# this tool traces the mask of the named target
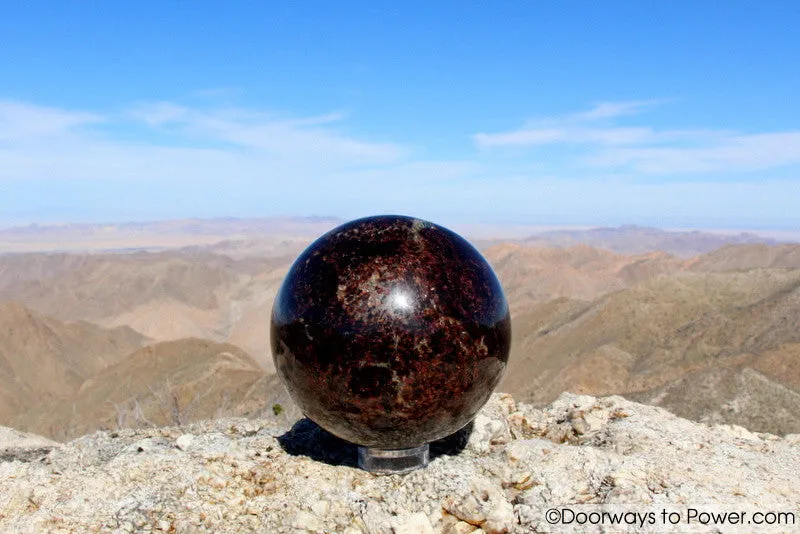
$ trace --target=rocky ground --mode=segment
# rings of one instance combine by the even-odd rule
[[[509,395],[495,395],[467,431],[434,445],[430,466],[406,475],[377,476],[355,468],[356,450],[303,419],[287,430],[270,421],[231,419],[201,422],[182,427],[100,432],[63,444],[0,427],[0,530],[4,532],[82,532],[93,531],[236,532],[449,533],[562,532],[576,525],[548,524],[548,509],[600,510],[599,506],[642,514],[653,513],[652,521],[626,527],[586,523],[580,531],[710,531],[714,528],[696,523],[665,526],[657,511],[667,509],[686,515],[689,508],[793,513],[795,522],[772,527],[775,532],[800,530],[800,434],[780,438],[731,426],[708,426],[681,419],[659,408],[634,403],[617,396],[601,398],[564,394],[544,411],[516,403]],[[753,531],[752,527],[721,526],[721,531]]]

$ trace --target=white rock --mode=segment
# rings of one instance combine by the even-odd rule
[[[797,435],[784,438],[747,432],[737,428],[708,426],[681,419],[659,408],[637,404],[618,397],[597,398],[565,394],[544,410],[495,395],[478,417],[470,444],[458,455],[436,457],[426,469],[399,476],[376,476],[351,467],[331,464],[284,452],[273,422],[236,419],[197,422],[181,428],[98,432],[59,446],[33,440],[35,456],[0,456],[0,532],[145,530],[150,526],[182,532],[343,532],[350,534],[413,532],[468,533],[558,531],[543,523],[546,509],[566,503],[590,503],[687,506],[713,502],[732,510],[757,506],[762,510],[797,510],[797,474],[800,470],[800,440]],[[294,445],[320,452],[322,440],[312,432],[299,437],[307,442]],[[21,439],[10,431],[1,434]],[[180,451],[186,445],[193,454]]]
[[[478,527],[460,520],[456,520],[451,523],[445,526],[442,530],[442,534],[474,534],[477,532],[482,532]]]
[[[367,534],[392,534],[393,529],[391,516],[377,501],[371,501],[367,503],[365,513],[361,516],[366,528]]]
[[[392,521],[392,526],[394,534],[434,534],[433,528],[427,516],[424,513],[418,512],[406,516],[397,518]]]
[[[30,448],[53,448],[60,447],[61,444],[38,435],[26,432],[22,432],[12,428],[0,426],[0,450],[5,449]]]
[[[491,450],[493,445],[507,443],[510,437],[507,422],[489,418],[486,415],[480,414],[475,418],[473,425],[473,429],[468,441],[468,448],[477,454],[488,454]]]
[[[320,500],[311,505],[311,509],[314,514],[319,517],[324,517],[327,515],[330,508],[330,503],[324,500]]]
[[[508,532],[513,528],[514,522],[513,506],[508,502],[504,493],[490,481],[481,477],[472,479],[470,486],[470,491],[459,498],[452,498],[445,500],[444,508],[451,514],[463,521],[480,527],[489,534],[499,534]]]
[[[176,446],[181,450],[185,451],[190,448],[195,439],[194,435],[190,434],[183,434],[176,439]]]
[[[308,511],[301,510],[296,512],[292,523],[295,528],[303,531],[314,532],[323,532],[324,528],[319,518]]]

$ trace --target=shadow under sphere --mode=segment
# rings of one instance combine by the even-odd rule
[[[465,240],[449,230],[429,222],[403,216],[376,216],[349,222],[320,237],[301,254],[290,269],[276,298],[272,315],[271,340],[275,365],[289,392],[306,416],[334,435],[365,447],[384,449],[409,449],[454,433],[469,423],[488,399],[500,379],[508,359],[511,330],[508,307],[499,282],[483,256]]]

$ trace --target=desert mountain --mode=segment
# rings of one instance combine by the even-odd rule
[[[792,244],[773,246],[762,244],[754,244],[750,245],[729,245],[692,259],[687,264],[691,270],[708,272],[715,271],[726,271],[760,269],[800,269],[800,245]]]
[[[578,300],[591,301],[603,295],[652,281],[660,277],[677,275],[685,271],[704,272],[747,271],[759,269],[800,269],[800,245],[794,244],[771,246],[762,244],[744,245],[731,245],[685,260],[663,252],[629,255],[583,245],[560,248],[545,248],[506,243],[488,248],[484,252],[501,281],[512,308],[512,314],[526,311],[533,305],[564,297]]]
[[[619,393],[665,406],[687,417],[733,422],[778,433],[798,427],[792,404],[796,402],[796,369],[784,363],[797,355],[793,348],[800,340],[800,305],[797,288],[800,245],[732,245],[686,260],[659,251],[631,256],[583,245],[554,249],[503,243],[484,251],[498,274],[509,298],[514,326],[511,366],[501,387],[538,404],[549,402],[565,389],[597,394]],[[197,338],[239,346],[267,373],[273,371],[269,343],[269,316],[274,296],[294,256],[290,254],[271,257],[252,255],[254,242],[229,242],[206,247],[193,247],[168,251],[115,254],[20,254],[0,256],[0,301],[19,300],[39,314],[54,316],[56,321],[83,320],[108,328],[127,326],[157,342]],[[74,388],[90,375],[78,373],[66,382]],[[221,249],[237,253],[237,259],[220,253]],[[690,401],[684,391],[697,393]]]
[[[303,233],[316,235],[344,221],[334,217],[311,217],[280,217],[246,218],[226,217],[205,219],[195,218],[154,221],[101,224],[81,223],[46,225],[34,224],[0,230],[0,237],[21,236],[28,238],[47,235],[60,238],[76,235],[100,235],[118,232],[125,233],[175,235],[267,235],[298,234]]]
[[[514,317],[514,341],[509,369],[500,388],[540,405],[551,401],[566,389],[595,394],[640,394],[650,402],[668,407],[677,414],[698,417],[701,406],[715,406],[714,417],[736,421],[750,428],[782,432],[800,431],[798,368],[792,364],[800,338],[800,270],[758,269],[749,271],[699,273],[685,272],[663,277],[608,294],[590,302],[564,298],[538,305]]]
[[[321,234],[341,223],[339,219],[328,217],[274,217],[270,218],[230,218],[170,220],[135,223],[31,225],[0,230],[0,251],[8,252],[63,251],[95,251],[112,250],[116,251],[172,249],[191,245],[198,246],[213,245],[226,240],[230,243],[254,240],[261,251],[273,252],[298,239],[304,241]]]
[[[661,252],[635,256],[627,256],[581,244],[566,248],[551,248],[529,247],[512,244],[503,244],[486,249],[485,254],[501,281],[514,314],[526,310],[533,304],[540,303],[563,297],[585,300],[592,300],[604,294],[681,270],[684,264],[682,260]]]
[[[101,428],[149,427],[186,423],[190,421],[231,416],[271,416],[271,407],[277,402],[289,408],[283,389],[275,375],[265,373],[250,356],[236,346],[197,339],[185,339],[177,341],[159,343],[142,348],[100,371],[84,382],[73,395],[54,404],[42,404],[19,415],[12,426],[58,439],[73,438]]]
[[[233,281],[239,273],[247,273],[250,268],[259,269],[242,262],[233,262],[222,256],[207,254],[179,254],[172,252],[149,253],[141,252],[129,254],[30,254],[0,256],[0,300],[20,299],[39,312],[59,318],[101,319],[127,312],[142,304],[155,300],[175,300],[202,311],[219,307],[217,290]]]
[[[16,299],[42,313],[60,318],[89,320],[106,327],[128,326],[157,342],[193,337],[233,343],[248,352],[267,371],[274,369],[268,343],[269,316],[274,296],[294,256],[235,259],[201,249],[193,248],[153,253],[141,252],[121,254],[25,254],[0,256],[0,301]],[[562,296],[590,300],[606,293],[682,268],[683,261],[662,253],[631,257],[582,245],[566,249],[544,249],[501,244],[486,251],[486,255],[500,275],[514,311],[527,309],[532,303],[544,302]]]
[[[19,300],[38,312],[64,320],[77,319],[91,321],[106,327],[129,326],[147,337],[160,341],[197,337],[223,342],[231,340],[238,343],[266,369],[273,368],[268,346],[268,309],[292,257],[232,259],[226,256],[193,249],[155,252],[140,252],[125,254],[19,254],[0,256],[0,301]]]
[[[800,405],[800,343],[791,343],[757,355],[747,354],[721,362],[718,366],[711,365],[647,391],[626,394],[630,399],[661,406],[690,419],[711,423],[723,422],[755,429],[769,429],[772,433],[781,434],[796,433],[800,426],[797,410]]]
[[[776,244],[774,240],[747,233],[741,233],[737,235],[723,235],[699,231],[681,232],[667,231],[655,228],[632,225],[625,225],[618,227],[606,227],[583,230],[553,230],[532,235],[525,240],[525,245],[544,247],[568,247],[581,244],[614,251],[623,254],[641,254],[659,251],[686,258],[711,251],[726,245],[759,243],[766,244]]]
[[[32,225],[0,229],[0,252],[109,251],[157,250],[172,249],[188,246],[207,247],[211,251],[237,257],[244,255],[280,255],[281,251],[299,252],[298,248],[344,221],[333,217],[272,217],[268,218],[223,218],[170,220],[128,223]],[[630,225],[582,229],[561,229],[542,231],[533,226],[461,224],[458,230],[482,249],[506,241],[518,241],[531,246],[564,248],[582,244],[626,254],[642,254],[660,250],[683,258],[701,254],[729,244],[776,244],[775,240],[748,233],[735,235],[697,231],[667,231],[655,228]],[[797,239],[797,234],[784,232]]]
[[[146,338],[128,327],[106,329],[84,321],[64,322],[41,315],[16,302],[0,303],[0,419],[6,421],[14,414],[41,403],[62,399],[74,393],[85,379],[144,345]]]

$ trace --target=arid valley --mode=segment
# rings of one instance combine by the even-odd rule
[[[121,225],[31,226],[0,231],[0,418],[0,424],[62,441],[98,430],[184,424],[198,420],[235,416],[276,419],[285,424],[300,416],[275,374],[268,341],[272,301],[290,263],[313,239],[341,221],[330,219],[209,219]],[[660,406],[680,416],[701,422],[738,424],[753,431],[780,434],[800,433],[800,246],[752,235],[665,231],[631,226],[627,227],[553,231],[493,239],[486,232],[471,240],[492,265],[506,292],[512,314],[513,340],[510,363],[498,390],[539,407],[552,402],[564,391],[600,396],[618,393],[633,401]]]

